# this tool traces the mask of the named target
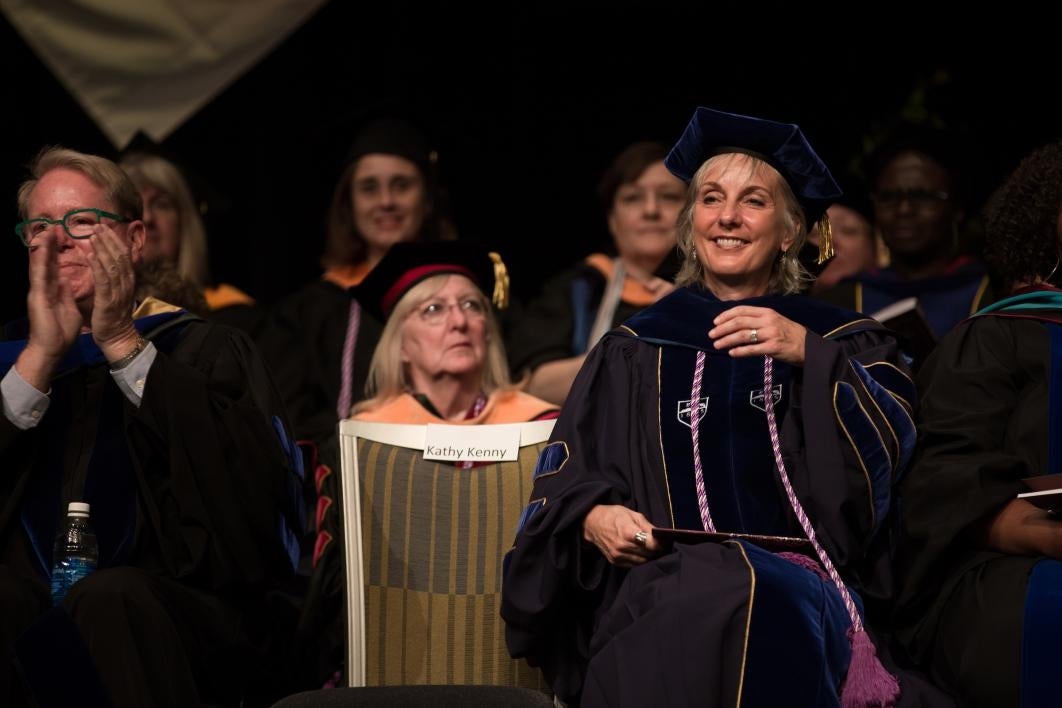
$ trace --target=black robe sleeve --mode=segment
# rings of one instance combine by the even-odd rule
[[[10,422],[5,415],[0,414],[0,458],[4,461],[0,469],[0,563],[9,560],[9,550],[14,536],[18,534],[18,523],[19,503],[29,476],[30,461],[36,456],[40,437],[31,431],[23,431]]]
[[[511,653],[541,668],[560,696],[567,699],[580,693],[583,668],[588,658],[590,638],[598,612],[608,606],[626,572],[611,568],[600,551],[582,539],[582,521],[588,511],[597,504],[626,504],[662,526],[670,523],[663,490],[651,488],[663,483],[656,410],[645,410],[644,402],[657,400],[655,351],[632,339],[606,337],[590,354],[576,378],[553,433],[552,442],[540,458],[530,504],[513,549],[506,559],[502,613],[507,625],[506,636]]]
[[[963,324],[947,336],[919,374],[922,413],[917,457],[902,487],[904,543],[900,564],[905,579],[898,615],[899,635],[916,659],[925,661],[934,642],[940,613],[962,575],[1002,555],[981,549],[976,536],[982,524],[1024,489],[1021,479],[1060,470],[1048,470],[1049,337],[1043,325],[1032,320],[997,317],[980,317]],[[1024,602],[1019,593],[1011,601]]]
[[[512,327],[506,343],[511,368],[518,377],[546,363],[576,356],[583,353],[572,349],[577,319],[581,319],[584,333],[588,334],[596,317],[607,282],[600,271],[584,262],[554,277],[544,285],[540,294],[521,313],[518,325]],[[618,326],[643,308],[621,300],[617,305],[611,326]],[[574,293],[578,289],[583,302],[576,303]]]
[[[506,344],[512,370],[520,375],[546,363],[575,356],[572,346],[575,317],[573,310],[572,290],[573,284],[579,278],[585,282],[590,304],[596,307],[604,287],[604,280],[596,270],[577,267],[562,272],[545,283],[537,297],[526,307],[518,324],[512,329]]]
[[[294,436],[321,444],[334,436],[339,418],[337,407],[342,380],[342,362],[349,317],[351,298],[343,289],[327,281],[318,281],[308,285],[276,306],[257,341],[273,374],[294,428]],[[364,399],[364,388],[372,355],[382,331],[382,324],[362,309],[354,355],[352,375],[352,403]]]
[[[210,591],[268,584],[292,575],[300,526],[294,451],[289,447],[282,406],[258,352],[242,331],[194,322],[187,327],[172,353],[159,352],[150,370],[139,408],[126,401],[126,432],[138,482],[141,520],[133,563],[160,564],[166,575]]]

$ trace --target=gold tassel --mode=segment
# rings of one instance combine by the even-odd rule
[[[506,309],[509,303],[510,279],[505,265],[499,253],[495,252],[489,252],[488,255],[493,262],[494,274],[494,287],[492,295],[492,303],[500,309]]]
[[[824,212],[818,223],[820,237],[819,242],[819,255],[817,260],[817,264],[821,265],[827,261],[835,255],[832,233],[832,227],[828,214]]]

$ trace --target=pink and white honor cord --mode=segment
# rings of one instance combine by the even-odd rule
[[[341,366],[341,385],[337,405],[337,416],[340,421],[350,416],[354,397],[353,384],[354,352],[360,327],[360,319],[361,309],[358,300],[351,300],[348,318],[348,323],[344,343]]]
[[[773,390],[773,359],[769,356],[764,356],[764,384],[763,391],[770,439],[777,469],[790,504],[806,536],[812,545],[820,562],[840,594],[850,618],[853,632],[863,632],[863,624],[850,593],[825,550],[818,541],[813,527],[793,489],[786,471],[781,449],[774,407]],[[716,532],[709,510],[699,449],[699,419],[695,416],[699,410],[699,401],[705,361],[705,353],[698,350],[691,394],[691,427],[697,500],[703,527],[710,532]]]
[[[769,356],[764,356],[764,387],[763,391],[770,438],[778,472],[791,506],[805,534],[812,545],[819,559],[841,596],[852,623],[852,630],[857,633],[863,631],[862,620],[858,613],[854,602],[846,586],[826,552],[818,541],[813,527],[793,489],[786,470],[782,455],[774,408],[773,391],[773,359]]]
[[[710,514],[703,477],[702,463],[699,451],[699,404],[703,375],[705,356],[704,351],[698,351],[691,393],[690,410],[690,425],[692,438],[695,478],[698,506],[704,530],[715,533],[716,529]]]

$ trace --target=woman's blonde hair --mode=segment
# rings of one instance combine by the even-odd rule
[[[177,211],[179,230],[179,249],[176,270],[180,276],[201,287],[210,283],[206,232],[198,206],[184,177],[177,166],[162,157],[146,153],[131,153],[122,158],[120,165],[138,189],[150,185],[169,196],[174,201]]]
[[[388,318],[370,364],[365,391],[367,399],[353,406],[351,415],[367,410],[373,409],[411,389],[408,367],[403,363],[401,353],[402,327],[407,319],[421,303],[428,299],[444,287],[447,280],[456,274],[441,274],[427,278],[413,287],[403,295]],[[487,397],[496,391],[513,388],[498,324],[489,301],[477,286],[476,292],[486,312],[486,357],[480,372],[480,387]]]
[[[768,163],[754,156],[741,153],[724,153],[710,158],[704,162],[694,175],[688,187],[686,202],[677,222],[677,239],[678,247],[684,258],[676,279],[676,286],[686,286],[705,283],[706,269],[697,257],[693,232],[693,215],[699,192],[705,173],[711,168],[726,161],[725,169],[732,169],[740,160],[740,168],[746,170],[749,178],[767,169],[777,177],[778,190],[783,209],[783,227],[795,237],[784,255],[774,261],[767,291],[773,294],[791,294],[801,291],[812,278],[797,257],[807,240],[808,230],[804,211],[786,180]]]

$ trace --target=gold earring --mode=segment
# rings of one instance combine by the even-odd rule
[[[818,222],[820,238],[819,247],[819,252],[816,264],[821,265],[827,261],[835,255],[835,251],[833,242],[832,225],[828,213],[824,212]]]

